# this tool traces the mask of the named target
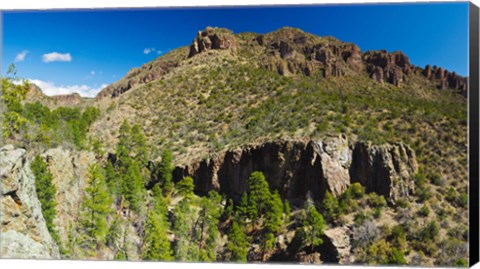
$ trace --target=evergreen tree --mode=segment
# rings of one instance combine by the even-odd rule
[[[305,205],[304,211],[305,215],[304,214],[302,226],[298,231],[299,232],[305,247],[310,246],[313,252],[314,248],[322,244],[323,244],[322,235],[323,237],[325,226],[323,216],[316,210],[315,206],[312,201],[313,200],[308,199]]]
[[[131,131],[130,138],[132,146],[132,152],[133,152],[135,156],[134,158],[140,163],[144,166],[146,166],[148,162],[148,148],[147,144],[146,139],[140,126],[141,125],[135,124],[136,125],[132,126]]]
[[[255,171],[251,175],[248,181],[249,190],[248,193],[248,208],[247,210],[249,218],[251,218],[253,222],[256,222],[265,212],[268,203],[271,198],[271,195],[268,184],[262,172]]]
[[[46,222],[47,228],[50,233],[52,237],[60,247],[60,239],[56,228],[53,222],[56,216],[56,189],[52,182],[52,175],[49,171],[47,165],[44,161],[43,158],[38,155],[36,155],[30,166],[35,177],[35,185],[37,196],[41,204],[42,214]]]
[[[240,203],[237,208],[236,213],[237,221],[239,221],[243,223],[243,225],[246,217],[247,219],[248,215],[248,196],[247,192],[244,192],[241,197]]]
[[[144,179],[142,174],[138,163],[134,160],[130,160],[129,165],[128,163],[126,173],[123,177],[123,191],[125,198],[129,203],[130,207],[134,212],[141,213],[144,208],[143,208],[145,197]]]
[[[167,203],[162,193],[162,191],[158,183],[152,189],[153,210],[166,218],[167,218],[168,212]]]
[[[193,195],[194,187],[195,187],[194,183],[193,178],[192,178],[188,176],[186,177],[185,177],[177,183],[176,188],[177,189],[179,194],[185,196],[189,195]]]
[[[283,208],[283,204],[279,194],[276,190],[271,196],[271,197],[268,202],[265,214],[265,219],[264,228],[267,234],[268,233],[276,234],[279,230],[281,226],[282,222]]]
[[[109,193],[114,197],[120,197],[121,195],[120,180],[118,180],[118,176],[115,171],[114,167],[110,161],[108,161],[106,165],[104,170],[105,172],[105,176],[108,189]]]
[[[82,212],[80,220],[80,225],[82,234],[81,243],[82,248],[83,248],[88,256],[90,256],[94,250],[99,249],[105,241],[105,239],[107,232],[107,216],[110,211],[111,200],[108,193],[104,177],[99,168],[95,163],[89,167],[89,175],[86,188],[85,189],[85,196],[81,206]]]
[[[193,252],[192,248],[197,249],[196,247],[194,248],[190,242],[192,237],[190,232],[191,232],[193,222],[193,218],[191,217],[194,213],[191,207],[191,199],[188,197],[184,197],[176,206],[174,212],[175,219],[173,225],[173,232],[174,230],[176,245],[175,243],[174,254],[176,261],[195,261],[194,250]]]
[[[327,191],[323,199],[323,208],[326,216],[330,221],[337,218],[340,209],[338,200],[328,191]]]
[[[159,171],[161,175],[161,182],[163,189],[165,193],[166,194],[171,192],[173,187],[172,178],[172,173],[174,169],[173,163],[173,157],[172,153],[169,149],[165,149],[162,154],[162,162],[161,160]]]
[[[153,208],[148,212],[145,226],[144,247],[142,255],[142,258],[146,260],[167,261],[173,260],[172,259],[170,244],[167,237],[167,222],[164,217],[161,213],[157,212]]]
[[[123,222],[124,222],[122,218],[121,218],[117,215],[115,215],[113,219],[112,223],[108,229],[108,231],[106,237],[106,244],[109,248],[113,250],[114,253],[118,253],[121,249],[121,241],[123,232],[122,230]]]
[[[193,236],[194,240],[197,242],[199,259],[201,261],[216,261],[216,253],[217,241],[219,234],[218,226],[220,215],[220,207],[221,197],[215,191],[211,191],[208,197],[202,197],[200,201],[200,211],[196,223]]]
[[[234,222],[228,236],[227,248],[230,253],[229,261],[242,262],[246,262],[247,258],[249,243],[246,235],[243,229],[235,222]]]

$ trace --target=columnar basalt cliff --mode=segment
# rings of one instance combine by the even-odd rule
[[[351,183],[358,182],[365,186],[368,192],[375,192],[386,197],[393,204],[397,198],[409,196],[414,190],[413,176],[418,169],[414,151],[404,144],[388,144],[380,146],[373,146],[364,142],[351,143],[344,137],[332,137],[319,141],[278,141],[255,145],[246,146],[235,150],[231,150],[204,160],[182,167],[177,167],[174,172],[174,180],[177,181],[186,176],[190,176],[194,179],[197,192],[206,193],[212,189],[238,197],[246,190],[248,178],[253,171],[263,171],[271,187],[278,190],[286,197],[290,199],[305,199],[309,193],[315,200],[321,200],[327,190],[337,197],[343,193]]]

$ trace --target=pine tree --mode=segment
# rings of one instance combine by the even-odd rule
[[[144,247],[142,255],[142,258],[146,260],[167,261],[173,260],[172,259],[170,244],[167,237],[167,223],[164,216],[161,213],[157,212],[153,208],[148,212],[145,226]]]
[[[82,233],[81,242],[81,246],[86,252],[87,256],[91,255],[93,251],[98,249],[105,243],[105,239],[107,232],[107,216],[110,211],[111,200],[108,193],[104,177],[99,168],[95,163],[89,167],[89,175],[86,188],[85,189],[85,196],[81,206],[82,211],[80,221],[80,230]]]
[[[312,200],[308,199],[306,203],[304,208],[305,214],[303,220],[302,226],[300,230],[301,236],[306,247],[310,246],[313,252],[314,248],[322,244],[323,244],[322,235],[323,237],[325,226],[323,216],[317,211],[314,204]]]
[[[262,172],[255,171],[251,175],[248,181],[249,190],[248,193],[248,199],[249,201],[248,206],[248,210],[247,208],[249,219],[250,217],[254,223],[265,213],[265,209],[268,203],[271,198],[271,194],[269,188],[268,182],[266,181],[265,177]]]
[[[244,225],[245,218],[249,217],[248,216],[248,196],[247,192],[244,192],[241,197],[240,204],[237,206],[236,211],[236,215],[237,221],[241,221]]]
[[[271,196],[267,204],[267,206],[265,214],[265,219],[264,228],[268,234],[269,233],[276,234],[279,230],[281,226],[282,222],[283,208],[283,204],[279,194],[276,190]]]
[[[108,231],[106,237],[106,244],[109,248],[113,250],[114,253],[118,253],[121,249],[121,241],[123,232],[122,230],[123,222],[124,222],[122,218],[121,218],[117,215],[115,215],[113,219],[112,223],[108,229]]]
[[[193,246],[189,243],[192,237],[190,232],[191,232],[193,221],[192,216],[194,212],[191,207],[191,199],[185,196],[176,206],[174,212],[175,219],[173,225],[173,232],[174,230],[176,245],[175,243],[174,254],[176,261],[195,261],[196,256],[192,255],[194,251],[192,251]]]
[[[194,230],[193,238],[197,242],[199,259],[201,261],[211,262],[216,260],[216,252],[217,242],[219,235],[218,225],[220,216],[220,207],[221,197],[215,191],[211,191],[208,197],[202,197],[200,201],[200,210],[199,215],[196,221],[197,224]]]
[[[188,176],[186,177],[185,177],[176,184],[176,189],[177,189],[179,194],[184,196],[193,195],[194,187],[195,187],[194,183],[193,178],[192,178]]]
[[[323,199],[323,208],[326,215],[327,219],[331,220],[330,221],[334,219],[338,216],[340,208],[339,207],[339,203],[337,199],[328,191],[327,191]]]
[[[145,136],[144,135],[140,125],[136,124],[132,126],[131,131],[130,138],[132,146],[132,152],[133,152],[135,156],[134,158],[140,163],[144,166],[146,166],[148,162],[148,148]]]
[[[129,203],[130,207],[134,212],[141,213],[144,209],[143,207],[145,199],[144,179],[139,166],[138,162],[132,159],[129,163],[125,175],[123,175],[123,191],[125,198]]]
[[[57,230],[53,222],[56,216],[56,189],[52,182],[52,175],[49,171],[47,165],[44,161],[43,158],[38,155],[36,155],[30,166],[35,177],[35,185],[37,196],[41,204],[42,214],[45,220],[48,230],[55,241],[61,248],[60,242],[60,238]]]
[[[246,262],[247,258],[249,243],[246,235],[244,230],[235,222],[234,222],[228,236],[227,248],[230,253],[229,261],[242,262]]]
[[[166,218],[168,213],[167,203],[162,193],[162,191],[158,183],[152,189],[153,210]]]
[[[106,165],[104,170],[105,172],[105,176],[108,189],[109,193],[114,197],[118,197],[117,198],[121,196],[121,191],[120,180],[118,180],[118,176],[115,171],[114,167],[110,161],[108,161]]]

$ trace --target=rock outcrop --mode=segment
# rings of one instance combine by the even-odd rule
[[[414,72],[414,67],[410,63],[409,58],[401,52],[395,52],[389,53],[384,50],[379,51],[368,51],[363,55],[363,59],[366,64],[366,69],[370,76],[378,82],[382,83],[386,82],[392,84],[396,86],[400,86],[408,80],[408,76]]]
[[[206,193],[212,189],[238,197],[246,190],[248,178],[253,171],[263,171],[271,187],[280,191],[283,196],[289,199],[304,199],[308,194],[317,200],[321,200],[327,190],[336,196],[341,195],[351,183],[360,182],[368,192],[375,192],[386,197],[393,204],[397,198],[410,195],[413,191],[414,185],[412,178],[418,169],[414,151],[404,144],[388,144],[380,146],[373,146],[365,142],[350,143],[344,136],[327,138],[322,141],[280,141],[270,142],[258,145],[251,145],[219,154],[210,158],[181,167],[177,167],[174,171],[174,181],[178,181],[187,176],[193,177],[195,184],[196,191],[200,193]]]
[[[204,30],[198,32],[196,37],[193,42],[190,46],[189,58],[194,56],[197,54],[211,50],[230,50],[234,52],[236,51],[237,42],[235,37],[231,31],[223,28],[216,28],[208,27]]]
[[[427,65],[422,73],[425,77],[436,84],[438,89],[442,90],[449,89],[447,88],[458,90],[460,94],[466,97],[467,96],[468,82],[467,78],[460,76],[454,72],[450,72],[442,68],[435,66],[431,67],[430,65]]]
[[[79,104],[82,100],[82,97],[77,93],[71,93],[73,94],[68,94],[52,96],[51,98],[57,102],[62,104],[64,106],[70,106]]]
[[[15,149],[12,145],[7,145],[0,149],[1,205],[0,216],[1,225],[0,236],[0,258],[19,258],[56,259],[60,258],[58,248],[49,233],[41,210],[41,206],[36,194],[35,185],[35,178],[30,168],[30,164],[27,160],[25,149]]]
[[[344,43],[332,38],[322,38],[304,32],[298,29],[285,27],[277,31],[268,34],[256,36],[256,40],[259,45],[265,47],[267,57],[264,61],[264,67],[283,75],[296,74],[302,74],[308,76],[319,74],[324,77],[337,76],[335,77],[351,74],[358,74],[363,70],[362,55],[359,47],[350,43]]]
[[[408,196],[414,192],[414,181],[412,179],[418,169],[414,151],[409,147],[402,143],[377,146],[366,143],[359,142],[354,145],[352,157],[352,164],[350,168],[350,176],[351,182],[358,182],[366,187],[366,192],[375,192],[380,195],[390,198],[390,201],[394,201],[398,198]]]
[[[56,188],[56,199],[57,203],[56,210],[57,214],[53,224],[58,228],[59,235],[62,242],[66,243],[68,239],[68,229],[71,225],[75,225],[79,212],[79,208],[88,176],[88,171],[89,165],[95,162],[95,157],[92,152],[84,151],[72,151],[61,148],[54,148],[48,150],[41,155],[45,160],[52,176],[52,182]]]

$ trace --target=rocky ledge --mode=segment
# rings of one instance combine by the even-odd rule
[[[350,142],[343,136],[330,137],[320,141],[295,141],[283,140],[254,145],[248,145],[234,150],[230,150],[188,165],[176,167],[173,174],[174,181],[178,181],[187,176],[191,176],[194,180],[196,193],[206,193],[213,189],[237,198],[246,190],[248,178],[253,171],[263,171],[271,187],[280,191],[281,195],[293,201],[305,199],[307,195],[311,195],[315,200],[321,200],[327,190],[337,197],[345,191],[351,183],[358,182],[364,186],[367,192],[375,192],[386,197],[390,203],[394,203],[398,198],[409,196],[414,190],[413,176],[417,173],[418,167],[414,151],[408,146],[402,143],[394,144],[387,144],[379,146],[364,142]],[[154,175],[153,184],[160,175]]]

